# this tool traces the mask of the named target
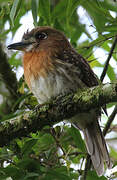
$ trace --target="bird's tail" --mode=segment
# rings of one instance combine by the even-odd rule
[[[112,163],[111,163],[107,148],[106,143],[100,128],[97,120],[95,123],[89,124],[89,126],[87,126],[87,128],[83,130],[84,134],[85,141],[87,148],[89,154],[90,154],[93,165],[98,175],[101,176],[104,172],[104,163],[106,164],[108,168],[111,168],[112,167]]]

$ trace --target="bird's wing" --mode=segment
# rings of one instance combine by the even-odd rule
[[[96,76],[92,70],[90,66],[86,60],[79,54],[73,49],[69,49],[71,50],[65,50],[64,53],[61,53],[58,58],[59,59],[65,63],[65,62],[68,63],[72,64],[73,65],[77,68],[78,68],[78,70],[80,73],[80,79],[86,86],[91,87],[98,85],[98,80]]]

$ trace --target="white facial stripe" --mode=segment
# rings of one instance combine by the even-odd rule
[[[28,45],[25,49],[26,49],[26,52],[28,52],[32,50],[33,48],[33,44]]]

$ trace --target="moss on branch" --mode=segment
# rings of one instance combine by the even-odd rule
[[[73,93],[66,95],[63,96],[61,95],[57,97],[51,102],[47,104],[43,105],[42,105],[34,110],[29,111],[19,116],[12,119],[6,121],[0,125],[0,145],[1,147],[7,144],[12,140],[17,137],[22,137],[26,136],[31,132],[36,132],[37,130],[41,130],[43,127],[47,125],[52,126],[52,125],[65,119],[68,119],[75,115],[79,113],[87,112],[91,109],[100,107],[108,103],[115,102],[117,102],[117,81],[110,84],[100,85],[96,87],[92,88],[90,88],[81,92],[76,92],[74,95]]]

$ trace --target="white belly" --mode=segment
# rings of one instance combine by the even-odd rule
[[[34,77],[32,77],[31,82],[31,88],[32,92],[37,99],[40,104],[42,104],[49,101],[51,98],[57,96],[58,94],[65,93],[69,92],[74,91],[80,87],[81,89],[82,82],[81,82],[76,74],[73,74],[71,77],[68,73],[64,72],[60,73],[59,72],[55,73],[50,73],[46,78],[42,77],[39,77],[39,78],[35,80]]]
[[[34,78],[32,78],[31,83],[31,89],[33,93],[37,99],[40,104],[47,102],[53,97],[54,97],[59,94],[62,93],[69,91],[68,85],[67,88],[64,83],[65,83],[63,78],[62,80],[62,77],[58,77],[58,75],[55,76],[51,74],[51,76],[45,78],[41,77],[38,79],[34,80]]]

